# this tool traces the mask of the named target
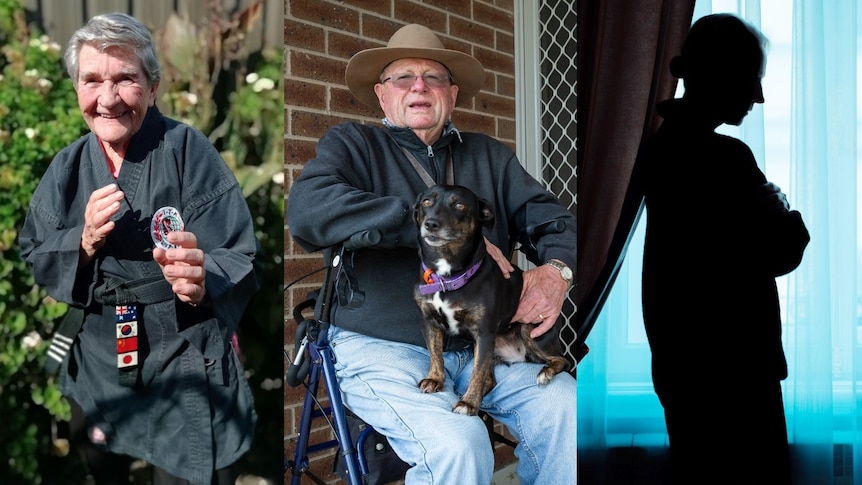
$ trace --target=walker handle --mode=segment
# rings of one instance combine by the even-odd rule
[[[368,229],[355,233],[342,244],[345,250],[354,250],[373,246],[379,244],[382,238],[382,235],[380,231],[375,229]]]

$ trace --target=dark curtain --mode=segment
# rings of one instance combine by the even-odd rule
[[[624,257],[627,242],[641,210],[642,197],[626,195],[641,142],[656,129],[661,122],[654,112],[655,102],[673,97],[677,80],[670,75],[668,66],[671,58],[678,53],[692,20],[695,0],[579,0],[577,4],[578,134],[577,146],[578,166],[578,263],[576,298],[578,339],[583,344],[604,302]],[[580,355],[586,354],[586,347],[581,344]]]

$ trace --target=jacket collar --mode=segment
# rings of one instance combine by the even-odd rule
[[[386,118],[382,118],[381,122],[397,140],[402,145],[417,151],[422,150],[426,150],[427,146],[419,139],[411,129],[396,125]],[[450,144],[455,138],[459,142],[463,142],[460,132],[455,126],[453,122],[449,119],[444,126],[442,136],[430,147],[435,151]]]

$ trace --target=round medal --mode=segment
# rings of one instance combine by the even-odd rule
[[[151,234],[154,244],[158,247],[165,249],[177,248],[177,246],[167,241],[167,233],[174,231],[180,231],[184,230],[184,224],[177,208],[167,206],[160,209],[153,215],[151,226]]]

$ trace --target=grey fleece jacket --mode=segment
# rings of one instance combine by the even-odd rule
[[[450,151],[454,164],[454,182],[472,189],[480,197],[492,202],[495,212],[495,225],[485,232],[486,238],[510,256],[518,236],[526,234],[526,227],[551,220],[562,220],[566,227],[562,233],[544,235],[536,242],[540,263],[555,258],[563,261],[574,270],[576,266],[576,219],[557,199],[523,169],[512,150],[505,144],[483,134],[460,132],[449,122],[441,139],[428,147],[409,129],[347,122],[333,127],[318,141],[315,158],[308,162],[288,193],[287,221],[293,239],[308,252],[326,249],[363,230],[377,229],[384,237],[377,247],[357,250],[345,258],[344,267],[351,278],[341,277],[337,280],[336,299],[331,308],[331,323],[343,328],[379,338],[425,346],[419,324],[421,317],[413,298],[413,289],[421,274],[417,240],[418,234],[412,215],[415,198],[427,187],[398,145],[411,151],[437,183],[445,183],[445,164]],[[467,343],[452,342],[450,348],[463,346]],[[361,296],[348,301],[350,293]]]

